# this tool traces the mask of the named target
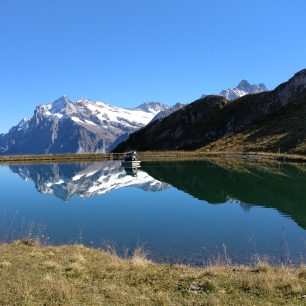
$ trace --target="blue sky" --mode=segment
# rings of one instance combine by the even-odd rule
[[[83,0],[0,0],[0,98],[1,111],[0,132],[4,132],[25,116],[31,116],[36,105],[49,102],[64,94],[74,100],[83,97],[125,107],[132,107],[147,101],[159,101],[170,104],[181,102],[185,103],[194,100],[203,94],[216,93],[222,89],[235,86],[243,77],[254,83],[264,82],[269,88],[273,88],[281,82],[285,81],[296,72],[306,67],[306,23],[305,19],[306,5],[305,0],[174,0]]]

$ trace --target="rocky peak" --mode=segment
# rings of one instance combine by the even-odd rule
[[[294,74],[294,77],[305,76],[306,76],[306,69],[304,69]]]
[[[0,154],[34,154],[57,153],[103,152],[111,150],[114,145],[127,138],[129,134],[144,126],[150,122],[152,118],[166,106],[160,103],[154,102],[144,104],[141,109],[128,109],[117,107],[101,102],[96,102],[83,98],[75,102],[71,101],[67,96],[63,96],[50,103],[41,105],[36,107],[34,115],[29,122],[21,123],[15,126],[6,134],[0,138]]]
[[[52,107],[55,108],[64,108],[70,103],[74,103],[65,95],[63,96],[62,96],[57,99],[52,103]]]
[[[263,92],[268,90],[266,86],[262,83],[258,84],[250,84],[247,80],[243,79],[239,83],[237,87],[231,89],[229,88],[225,90],[222,90],[219,95],[224,96],[225,98],[229,100],[233,100],[243,96],[247,94],[253,94]]]
[[[63,96],[59,98],[52,103],[50,108],[49,111],[54,114],[58,113],[61,114],[67,114],[67,112],[70,113],[74,108],[74,104],[67,96]]]
[[[30,120],[26,118],[24,118],[18,123],[17,128],[18,126],[18,130],[26,130],[28,128]]]
[[[250,88],[253,86],[245,79],[244,79],[240,81],[237,87],[238,89],[247,91],[251,89]]]
[[[294,97],[298,94],[306,89],[306,69],[303,69],[294,75],[289,81],[284,83],[280,85],[275,89],[282,104],[283,105],[288,103]]]
[[[251,84],[246,80],[244,79],[240,81],[240,82],[236,88],[237,89],[242,91],[248,94],[253,93],[257,93],[261,92],[266,91],[268,90],[264,83],[256,84]]]
[[[22,126],[23,125],[30,120],[26,119],[28,118],[25,118],[21,119],[21,120],[18,124],[18,126]]]
[[[175,104],[172,106],[172,108],[177,109],[181,108],[186,105],[184,104],[179,102]]]
[[[152,112],[153,111],[157,112],[165,110],[169,108],[169,106],[161,103],[159,102],[146,102],[134,108],[134,110],[140,110],[148,112]]]
[[[172,106],[158,112],[151,121],[152,122],[157,120],[160,119],[164,118],[168,116],[174,112],[185,106],[184,104],[178,102]]]
[[[303,69],[294,75],[293,78],[288,82],[291,82],[294,87],[300,87],[302,90],[305,89],[306,85],[306,69]]]

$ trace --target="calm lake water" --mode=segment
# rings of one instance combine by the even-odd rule
[[[118,161],[97,163],[63,164],[13,165],[0,167],[0,241],[8,241],[18,238],[39,235],[45,242],[53,244],[80,243],[96,247],[104,247],[106,242],[111,242],[120,254],[131,253],[138,244],[142,245],[150,258],[156,261],[176,262],[198,265],[214,260],[227,258],[236,263],[251,263],[255,256],[268,256],[272,261],[287,263],[304,261],[306,257],[306,166],[273,163],[261,164],[257,161],[243,161],[224,160],[220,161],[176,162],[160,162],[144,163],[136,173],[127,172]]]

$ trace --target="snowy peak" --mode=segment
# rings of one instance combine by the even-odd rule
[[[26,130],[29,126],[30,120],[26,118],[22,118],[24,119],[21,119],[19,123],[16,125],[12,127],[11,128],[8,133],[17,133],[15,132],[21,133]],[[7,135],[5,134],[0,134],[1,135]],[[0,152],[1,154],[1,149]]]
[[[150,123],[157,120],[164,118],[168,116],[174,112],[180,109],[186,105],[181,103],[176,103],[176,104],[168,108],[157,113],[150,122]]]
[[[62,96],[56,100],[51,104],[51,108],[50,111],[54,113],[59,112],[61,112],[70,106],[70,105],[74,103],[66,96]]]
[[[28,128],[30,120],[26,118],[24,118],[18,123],[17,127],[19,131],[24,130],[26,130]]]
[[[241,89],[239,90],[249,91],[252,86],[247,80],[243,79],[244,80],[241,80],[236,88]]]
[[[229,88],[225,90],[223,90],[218,94],[229,100],[233,100],[243,96],[247,94],[253,94],[263,92],[268,90],[264,84],[263,83],[257,84],[250,84],[247,80],[243,79],[244,80],[241,80],[237,86],[237,87],[231,89]]]
[[[51,116],[59,118],[61,118],[66,115],[69,115],[75,112],[75,107],[74,102],[70,100],[67,96],[62,96],[54,101],[54,102],[47,104],[43,104],[41,105],[36,108],[36,113],[39,113],[44,116]]]
[[[169,106],[161,103],[159,102],[146,102],[148,103],[144,103],[132,109],[137,110],[139,110],[151,113],[153,112],[157,113],[161,111],[163,111],[169,108]]]
[[[0,154],[54,154],[71,153],[94,152],[106,152],[110,151],[121,142],[127,139],[130,134],[143,127],[148,124],[157,113],[170,107],[157,102],[153,102],[145,103],[133,109],[127,109],[113,106],[100,101],[95,102],[84,98],[78,100],[74,102],[66,96],[62,96],[51,103],[40,105],[36,107],[33,117],[29,120],[24,120],[14,127],[6,134],[2,134],[0,140]]]
[[[60,119],[68,118],[79,124],[100,125],[110,125],[110,123],[121,123],[124,125],[136,124],[138,126],[146,125],[158,112],[169,107],[158,102],[153,102],[145,103],[133,109],[126,109],[110,105],[100,101],[95,102],[84,98],[79,99],[75,102],[71,101],[66,95],[49,104],[41,105],[37,107],[36,112],[45,117],[56,117]]]
[[[237,87],[236,88],[243,91],[247,93],[257,93],[261,92],[266,91],[268,90],[264,84],[263,83],[257,84],[251,84],[246,80],[241,80]]]
[[[242,79],[237,86],[237,87],[225,89],[220,92],[219,95],[224,97],[228,100],[234,100],[247,94],[253,94],[268,91],[267,87],[263,83],[257,84],[250,84],[246,79]],[[201,98],[204,98],[208,95],[202,95]]]

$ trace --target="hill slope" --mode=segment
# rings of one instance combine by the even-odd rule
[[[132,134],[127,141],[120,144],[115,150],[117,152],[125,151],[131,149],[135,149],[144,151],[149,150],[171,150],[184,149],[188,150],[201,148],[225,137],[234,136],[248,128],[250,129],[249,133],[254,130],[254,124],[259,124],[260,121],[267,120],[265,125],[273,119],[278,125],[281,130],[286,123],[273,118],[283,112],[286,116],[280,119],[292,122],[288,127],[291,131],[295,130],[298,126],[303,124],[303,116],[302,112],[297,123],[295,116],[305,101],[306,79],[306,70],[302,70],[294,75],[288,82],[282,84],[272,91],[249,95],[246,95],[233,101],[228,101],[224,97],[216,96],[209,96],[198,100],[184,107],[165,118],[152,123]],[[280,143],[282,152],[293,148],[294,144],[286,147],[285,143]],[[303,134],[298,133],[295,137],[301,142],[304,138]],[[287,118],[287,107],[293,115]],[[275,150],[275,145],[269,149]],[[264,136],[259,135],[259,139]],[[267,126],[266,131],[270,130]],[[244,141],[240,144],[243,146]]]
[[[306,116],[306,90],[294,102],[284,107],[256,123],[252,124],[242,131],[231,136],[224,137],[202,148],[203,151],[228,151],[232,152],[236,151],[261,152],[265,151],[270,152],[284,152],[304,155],[306,152],[306,126],[305,122]]]

